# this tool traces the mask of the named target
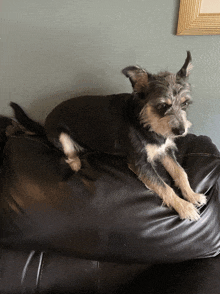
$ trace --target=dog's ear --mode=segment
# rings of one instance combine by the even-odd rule
[[[181,69],[179,70],[177,74],[177,78],[184,79],[188,77],[192,68],[193,68],[192,63],[192,59],[190,51],[187,51],[187,59],[186,57],[185,62]]]
[[[122,70],[122,72],[125,76],[129,78],[131,83],[134,90],[135,91],[138,93],[142,92],[144,88],[146,88],[148,85],[148,73],[143,69],[137,66],[128,66]]]

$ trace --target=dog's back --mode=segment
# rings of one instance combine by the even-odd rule
[[[83,96],[70,99],[58,105],[47,117],[45,123],[45,127],[48,138],[52,141],[57,138],[62,131],[69,134],[71,138],[84,148],[112,154],[124,154],[129,143],[128,132],[127,102],[131,96],[130,94],[117,94],[119,95],[99,96]]]
[[[61,132],[67,133],[75,141],[82,147],[88,150],[92,150],[107,153],[126,156],[130,141],[128,137],[129,127],[127,111],[128,102],[131,98],[131,94],[116,94],[118,95],[98,96],[82,96],[70,99],[63,102],[53,109],[51,113],[47,117],[44,126],[32,120],[17,103],[11,102],[10,105],[13,108],[16,118],[20,124],[30,131],[38,135],[46,137],[55,146],[62,150],[59,139]]]

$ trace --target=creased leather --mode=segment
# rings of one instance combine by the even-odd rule
[[[179,148],[178,158],[185,168],[194,189],[199,192],[207,192],[208,202],[207,206],[201,208],[201,219],[197,222],[184,221],[173,211],[161,204],[161,199],[148,190],[144,186],[128,168],[120,157],[92,153],[87,155],[87,159],[91,167],[76,175],[69,171],[68,166],[63,163],[59,153],[53,150],[36,137],[11,137],[5,147],[4,167],[2,174],[1,217],[2,226],[1,235],[1,245],[5,247],[19,250],[54,251],[99,261],[145,263],[170,262],[215,256],[219,253],[220,245],[220,227],[219,188],[216,183],[219,173],[220,161],[219,152],[207,137],[198,137],[190,135],[176,142]],[[168,184],[172,183],[171,179],[166,175]],[[159,165],[159,172],[165,173]]]

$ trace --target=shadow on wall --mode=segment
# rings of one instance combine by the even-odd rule
[[[177,30],[178,20],[179,12],[180,0],[176,0],[175,3],[174,14],[173,27],[172,34],[175,35],[176,35]]]

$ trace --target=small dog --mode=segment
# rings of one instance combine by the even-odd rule
[[[165,71],[154,75],[137,66],[129,66],[122,70],[123,74],[130,79],[133,89],[133,94],[121,94],[105,96],[86,96],[70,99],[61,103],[48,115],[44,126],[47,137],[54,145],[62,150],[66,156],[66,161],[75,172],[81,169],[80,154],[91,150],[124,156],[130,168],[148,188],[160,196],[166,205],[175,209],[178,213],[181,219],[198,220],[200,217],[196,206],[200,206],[206,203],[205,195],[195,193],[191,188],[185,171],[177,162],[175,156],[176,146],[173,140],[177,137],[186,135],[191,124],[186,117],[186,110],[191,102],[190,87],[188,77],[192,67],[191,54],[187,50],[187,57],[181,69],[175,74]],[[158,174],[155,167],[157,161],[161,162],[176,184],[180,189],[185,200],[177,196],[173,189],[168,185],[164,181]],[[11,103],[19,122],[28,128],[31,123],[30,119],[19,114],[18,105]]]

